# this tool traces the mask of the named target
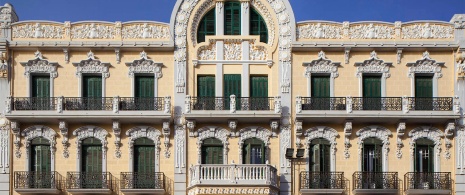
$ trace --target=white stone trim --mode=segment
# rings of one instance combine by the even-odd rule
[[[357,68],[356,73],[356,77],[359,78],[359,97],[363,97],[363,74],[381,74],[381,97],[386,97],[386,79],[390,77],[390,68],[393,64],[390,62],[384,62],[383,60],[379,59],[376,52],[372,51],[370,54],[370,58],[369,59],[362,62],[358,62],[354,64]]]
[[[429,74],[433,75],[433,97],[437,97],[438,95],[438,79],[442,77],[443,76],[442,71],[442,67],[443,67],[445,63],[443,62],[437,62],[431,58],[429,52],[426,50],[423,54],[421,59],[411,63],[407,63],[407,67],[409,67],[408,77],[411,79],[411,97],[415,97],[415,75],[418,74]]]
[[[440,164],[441,142],[441,137],[445,136],[444,135],[442,131],[437,128],[429,126],[421,126],[413,129],[407,134],[410,138],[410,145],[411,167],[411,171],[414,171],[414,151],[415,145],[417,140],[421,138],[425,138],[430,140],[434,142],[435,145],[434,150],[434,157],[435,155],[434,162],[434,171],[436,172],[440,172],[440,168],[441,164]]]
[[[37,138],[42,137],[46,139],[50,142],[51,162],[51,171],[55,171],[55,158],[56,146],[55,148],[56,142],[56,132],[51,128],[46,126],[40,125],[36,125],[27,128],[22,131],[21,134],[24,138],[24,144],[26,151],[26,170],[30,172],[30,158],[31,150],[30,143],[33,139]]]
[[[364,140],[368,138],[376,138],[382,141],[383,144],[382,149],[382,164],[383,172],[387,172],[389,171],[388,166],[388,156],[390,141],[389,143],[389,138],[392,134],[390,130],[386,128],[381,126],[374,125],[372,126],[368,126],[363,128],[356,132],[357,137],[358,135],[358,140],[357,142],[358,146],[359,162],[359,170],[362,171],[363,169],[362,159],[363,157],[362,151],[363,151]]]
[[[159,172],[160,168],[160,140],[161,132],[157,129],[152,127],[146,126],[138,126],[130,129],[126,132],[126,134],[129,140],[128,142],[129,154],[129,168],[130,172],[133,172],[134,152],[134,141],[140,138],[147,138],[153,141],[155,146],[155,172]]]
[[[4,174],[5,173],[9,172],[10,152],[11,151],[10,146],[10,141],[9,124],[8,124],[4,126],[0,126],[0,173]]]
[[[36,50],[35,54],[35,58],[26,62],[20,62],[20,63],[24,68],[25,66],[25,70],[24,74],[28,81],[27,82],[27,91],[28,97],[32,97],[32,81],[31,74],[49,74],[50,78],[50,87],[49,91],[50,97],[54,97],[54,79],[59,76],[57,71],[58,63],[56,62],[48,62],[50,61],[44,59],[41,52]]]
[[[135,97],[135,74],[153,74],[154,76],[154,97],[158,97],[158,79],[162,77],[163,76],[162,71],[163,64],[159,62],[154,62],[153,60],[149,59],[146,52],[142,51],[140,54],[140,59],[125,63],[127,67],[128,65],[129,70],[128,75],[130,79],[131,77],[131,89],[132,97]]]
[[[110,63],[105,63],[101,62],[95,58],[94,53],[91,51],[87,53],[87,59],[79,62],[73,63],[77,70],[76,71],[76,75],[78,78],[78,85],[79,97],[83,97],[83,74],[101,74],[102,78],[102,97],[106,97],[105,93],[106,83],[105,85],[106,78],[110,77],[109,68],[111,66]]]
[[[310,144],[312,140],[321,138],[326,140],[330,142],[331,146],[330,157],[330,171],[334,172],[335,170],[336,172],[336,144],[337,146],[336,138],[339,136],[337,131],[334,129],[330,127],[324,126],[318,126],[310,128],[304,132],[305,139],[306,141],[305,145],[306,149],[306,154],[308,154],[310,150]],[[309,166],[308,166],[310,162],[310,156],[307,156],[306,162],[307,162],[306,170],[310,172]]]
[[[76,169],[79,173],[81,170],[81,157],[82,141],[87,138],[95,138],[100,140],[102,144],[102,172],[106,172],[107,170],[107,163],[106,165],[107,160],[106,156],[107,152],[107,145],[108,143],[106,139],[108,135],[108,132],[104,129],[100,127],[89,125],[88,126],[84,126],[77,129],[73,131],[73,135],[76,136],[76,141],[75,141],[77,149],[76,151],[77,155]]]
[[[329,74],[330,76],[330,97],[334,97],[334,80],[339,76],[338,69],[339,65],[340,67],[340,62],[333,62],[327,58],[324,51],[320,51],[318,54],[318,58],[317,59],[310,62],[304,62],[303,65],[305,67],[305,71],[304,75],[307,79],[307,97],[311,97],[311,78],[312,74]]]
[[[228,139],[230,135],[229,131],[221,127],[213,126],[207,126],[199,129],[198,130],[197,148],[198,152],[198,159],[197,163],[201,165],[201,148],[204,140],[208,138],[216,138],[223,142],[223,163],[227,164],[228,156],[228,146],[229,144]]]
[[[244,142],[248,139],[252,138],[256,138],[264,142],[265,148],[266,148],[265,155],[265,161],[269,161],[270,159],[270,150],[271,150],[269,146],[270,144],[270,137],[271,139],[273,132],[265,128],[256,126],[250,126],[239,130],[239,135],[240,135],[238,143],[239,147],[239,160],[238,164],[242,164],[243,160],[243,148]]]

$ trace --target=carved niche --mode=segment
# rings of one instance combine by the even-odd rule
[[[105,63],[101,62],[95,58],[94,53],[90,50],[87,54],[87,59],[77,63],[73,63],[73,65],[77,67],[76,75],[77,77],[81,77],[83,73],[99,73],[103,75],[101,76],[107,79],[110,75],[109,71],[110,63]]]
[[[77,152],[77,160],[80,160],[81,158],[82,141],[85,139],[90,138],[95,138],[101,141],[102,147],[102,157],[105,161],[106,160],[107,146],[108,143],[106,139],[108,135],[108,132],[104,129],[100,127],[92,126],[88,125],[90,126],[84,126],[77,129],[73,131],[73,135],[76,136],[76,142]]]
[[[387,78],[391,77],[389,72],[392,65],[392,63],[388,62],[384,62],[383,60],[379,59],[376,52],[372,51],[370,54],[370,58],[369,59],[362,62],[354,63],[357,68],[356,77],[361,78],[363,73],[381,73],[383,78]]]
[[[163,76],[162,72],[162,68],[163,64],[162,63],[154,62],[155,61],[149,59],[146,52],[142,51],[140,54],[140,58],[139,60],[135,60],[132,62],[125,63],[127,64],[125,65],[129,67],[129,72],[128,74],[130,78],[134,78],[134,75],[140,73],[147,73],[154,74],[156,78],[160,78]]]
[[[25,74],[26,78],[30,78],[31,73],[49,73],[51,78],[55,78],[58,76],[57,69],[58,63],[54,62],[48,62],[50,61],[44,59],[42,53],[39,51],[34,52],[35,58],[32,60],[27,61],[29,62],[21,62],[20,64],[25,67],[25,71],[24,76]]]
[[[414,78],[416,73],[429,73],[434,74],[434,78],[438,78],[442,77],[442,67],[443,67],[445,63],[443,62],[436,62],[436,60],[431,59],[430,55],[428,51],[425,51],[423,54],[421,59],[413,63],[406,63],[409,68],[408,77],[410,78]]]
[[[203,141],[204,140],[208,138],[216,138],[220,140],[223,144],[223,162],[227,162],[228,146],[229,144],[228,139],[230,135],[229,131],[221,127],[213,126],[208,126],[198,129],[197,147],[198,157],[198,164],[201,164],[201,149]]]
[[[443,39],[454,38],[454,26],[452,25],[442,25],[438,24],[422,23],[418,24],[417,22],[417,24],[405,25],[402,26],[402,39]]]
[[[320,51],[318,54],[318,58],[317,59],[310,62],[304,62],[303,64],[306,68],[305,72],[305,76],[308,78],[310,77],[312,73],[329,73],[331,76],[331,78],[336,78],[339,76],[338,72],[338,68],[341,64],[338,62],[333,62],[327,58],[324,51]]]
[[[256,126],[251,126],[253,127],[247,127],[240,130],[239,131],[239,135],[240,135],[238,144],[239,146],[239,162],[241,165],[243,161],[242,156],[243,158],[243,145],[244,143],[247,139],[256,138],[262,141],[263,141],[264,144],[266,148],[265,151],[265,161],[268,161],[270,156],[270,149],[269,147],[270,143],[270,139],[272,136],[272,131],[269,130],[265,128]]]

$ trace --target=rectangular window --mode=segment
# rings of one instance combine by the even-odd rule
[[[102,173],[102,146],[82,146],[83,155],[82,166],[82,172]]]
[[[318,110],[330,110],[330,76],[322,75],[317,75],[313,76],[312,74],[311,79],[311,105],[313,109]]]
[[[270,101],[268,97],[268,77],[266,76],[261,76],[255,75],[250,77],[250,86],[249,90],[250,90],[249,110],[270,110]]]
[[[141,173],[151,173],[155,172],[155,150],[154,146],[136,146],[134,147],[135,151],[135,167],[134,172]]]
[[[50,108],[50,76],[32,76],[32,91],[31,96],[32,98],[30,104],[32,107],[33,105],[32,109],[39,110],[49,110]]]
[[[153,98],[154,96],[154,77],[152,76],[136,76],[135,79],[135,97],[148,98]]]
[[[382,147],[381,145],[373,144],[364,144],[363,147],[363,171],[366,172],[382,172],[382,153],[381,149]]]
[[[224,106],[226,110],[230,109],[230,96],[235,94],[236,98],[236,109],[240,109],[241,101],[241,75],[239,74],[225,74],[224,77],[224,83],[223,96],[225,99],[224,104],[225,102]]]
[[[313,140],[310,146],[309,154],[310,158],[310,170],[313,172],[330,172],[330,145],[328,141],[321,139],[316,139],[314,140]]]
[[[362,102],[360,102],[363,106],[363,110],[381,110],[382,106],[381,95],[381,76],[365,76],[364,74],[363,79],[363,97]]]
[[[216,106],[215,105],[215,76],[211,75],[199,75],[197,78],[197,99],[193,106],[195,111],[196,110],[215,110]]]
[[[225,3],[225,15],[224,13],[225,20],[224,25],[225,35],[241,35],[241,2],[231,2],[229,1]]]
[[[84,76],[83,79],[83,97],[96,98],[101,98],[102,96],[102,77],[100,76]]]
[[[34,145],[34,143],[31,147],[32,152],[31,155],[31,171],[35,172],[31,179],[28,183],[29,183],[29,187],[34,188],[50,188],[51,183],[50,182],[53,177],[51,171],[51,157],[50,146],[48,145]]]
[[[434,157],[433,153],[434,149],[434,146],[430,145],[417,145],[415,148],[415,172],[422,172],[426,173],[430,172],[434,172],[434,168],[433,164]]]
[[[431,76],[415,76],[415,110],[433,110],[433,88],[432,83],[433,77]]]

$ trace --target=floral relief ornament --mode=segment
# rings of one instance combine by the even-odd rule
[[[125,39],[170,39],[170,34],[169,29],[167,26],[152,24],[145,23],[141,24],[125,24],[122,29],[122,38]]]
[[[420,24],[406,25],[402,27],[402,39],[443,39],[454,38],[454,27],[451,25],[441,25],[437,24],[423,23],[425,24]]]
[[[49,24],[45,24],[37,23],[33,24],[27,23],[28,24],[20,25],[16,25],[12,26],[12,37],[15,38],[39,38],[56,39],[60,39],[64,38],[64,26],[55,25]]]
[[[297,26],[297,37],[300,39],[342,39],[343,37],[343,31],[342,26],[336,25],[317,23],[315,24],[306,24]]]

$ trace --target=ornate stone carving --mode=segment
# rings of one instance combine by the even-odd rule
[[[171,96],[166,96],[168,97],[164,97],[164,113],[167,114],[171,113]]]
[[[272,131],[269,130],[265,128],[256,126],[250,126],[252,127],[247,127],[242,129],[238,132],[240,136],[239,139],[238,143],[239,147],[239,163],[241,163],[242,165],[243,159],[242,160],[243,154],[243,145],[244,143],[247,139],[256,138],[262,141],[263,141],[264,144],[266,148],[265,151],[266,151],[265,156],[265,161],[271,160],[269,159],[270,149],[269,147],[270,143],[270,139],[272,136]]]
[[[125,39],[162,39],[169,40],[170,38],[170,34],[169,27],[165,25],[156,24],[152,23],[151,24],[145,23],[131,23],[129,24],[124,24],[122,28],[122,38]]]
[[[397,51],[397,64],[400,64],[401,62],[402,55],[402,51],[403,49],[402,48],[398,48]]]
[[[174,138],[175,142],[175,151],[176,149],[175,155],[176,153],[175,160],[175,168],[177,168],[177,173],[182,173],[183,168],[187,167],[186,166],[185,159],[184,160],[185,142],[186,136],[185,131],[183,127],[177,124],[175,126],[175,134]]]
[[[415,74],[418,73],[429,73],[434,74],[434,78],[438,78],[442,77],[442,66],[444,66],[444,62],[437,62],[434,60],[430,58],[430,55],[428,51],[425,51],[422,58],[413,63],[406,63],[409,68],[408,77],[410,78],[414,78]]]
[[[291,148],[291,130],[289,125],[283,125],[285,124],[281,125],[281,132],[279,137],[280,139],[280,147],[281,151],[280,160],[281,168],[290,168],[291,164],[291,163],[287,158],[286,160],[285,155],[283,155],[286,151],[287,148]],[[285,170],[281,172],[287,173],[286,170],[288,169],[283,169]]]
[[[350,137],[352,133],[352,122],[351,120],[347,120],[345,123],[344,130],[344,137],[345,135],[344,144],[345,148],[344,151],[344,155],[345,159],[348,159],[350,156],[349,150],[350,144]]]
[[[316,23],[311,24],[297,25],[297,38],[300,39],[342,39],[343,37],[343,30],[341,25]]]
[[[66,48],[63,49],[64,54],[64,58],[66,63],[69,63],[69,50]]]
[[[282,112],[281,97],[282,96],[276,96],[273,98],[274,104],[274,111],[276,114],[280,114]]]
[[[52,157],[53,160],[54,158],[56,147],[55,148],[56,142],[56,132],[51,128],[46,126],[40,125],[36,125],[27,128],[22,131],[21,134],[24,138],[24,144],[26,151],[26,157],[28,158],[30,155],[30,143],[34,138],[38,138],[41,137],[47,139],[50,143],[50,149]]]
[[[64,121],[59,121],[59,127],[62,138],[63,152],[63,156],[64,158],[68,158],[69,157],[69,153],[68,146],[69,148],[68,135],[68,124]]]
[[[169,140],[170,132],[170,122],[165,121],[164,123],[163,121],[163,128],[164,144],[165,148],[164,153],[164,157],[169,159],[171,154],[169,149],[170,143],[170,138]]]
[[[389,74],[390,67],[393,64],[389,62],[385,62],[377,57],[377,53],[373,50],[370,54],[370,58],[369,59],[364,61],[365,62],[354,63],[357,68],[356,77],[361,78],[363,73],[378,73],[382,74],[383,77],[386,78],[390,77],[390,72]]]
[[[5,122],[1,125],[0,126],[0,173],[4,174],[7,172],[7,168],[9,168],[10,157],[9,150],[10,145],[9,144],[9,131],[10,125]],[[2,120],[1,117],[0,120]]]
[[[115,52],[116,60],[117,64],[120,64],[121,61],[120,48],[115,48]]]
[[[330,73],[332,78],[336,78],[339,76],[338,72],[338,68],[341,64],[338,62],[333,62],[330,60],[326,58],[324,51],[320,51],[318,54],[318,58],[317,59],[310,62],[304,62],[303,64],[306,68],[305,76],[308,78],[310,77],[312,73]]]
[[[262,17],[265,21],[268,28],[268,45],[271,46],[274,44],[275,38],[275,28],[274,19],[271,14],[271,10],[268,10],[267,6],[266,6],[259,0],[250,0],[250,5],[255,8],[255,9]],[[279,23],[285,23],[289,22],[289,16],[283,13],[278,16]]]
[[[301,120],[296,120],[294,125],[295,127],[296,136],[301,136],[303,132],[302,131],[303,125],[303,121]]]
[[[12,27],[12,38],[35,38],[56,39],[63,39],[64,37],[64,26],[59,25],[55,24],[39,23],[32,24],[34,23],[28,23],[24,24],[14,25]]]
[[[352,39],[394,39],[395,37],[395,30],[393,26],[383,25],[370,23],[370,24],[351,25],[349,31],[349,38]]]
[[[453,138],[455,130],[456,130],[455,122],[454,121],[450,121],[446,124],[445,129],[445,152],[444,156],[446,159],[450,159],[451,157],[450,149],[452,146],[452,141],[451,139]]]
[[[229,144],[228,139],[230,135],[229,131],[223,128],[215,126],[206,126],[208,127],[203,127],[199,129],[198,130],[197,148],[198,154],[198,164],[201,164],[201,148],[203,141],[204,140],[208,138],[216,138],[220,140],[223,144],[223,162],[227,162],[228,146]]]
[[[398,123],[397,132],[397,146],[396,155],[398,159],[401,159],[403,154],[402,153],[401,148],[404,146],[402,140],[403,135],[404,137],[406,127],[406,123],[405,121],[401,121]]]
[[[456,141],[457,146],[457,151],[458,151],[455,158],[457,159],[457,172],[461,174],[464,174],[465,172],[465,130],[463,126],[459,128],[458,128],[457,132]]]
[[[189,136],[192,137],[196,137],[198,136],[198,132],[195,131],[195,129],[196,121],[194,120],[186,120],[186,129],[189,130]]]
[[[188,195],[212,195],[233,194],[237,195],[242,194],[247,195],[245,194],[272,195],[279,195],[279,190],[275,189],[276,188],[262,187],[248,187],[250,188],[242,187],[220,187],[222,188],[214,187],[195,187],[197,188],[192,188],[189,190]]]
[[[270,122],[270,126],[272,131],[272,135],[273,137],[277,136],[279,128],[279,120],[271,120]]]
[[[198,50],[198,60],[216,60],[216,43],[212,41],[211,40],[209,45],[201,46]]]
[[[134,143],[137,139],[142,138],[147,138],[153,141],[155,146],[155,154],[157,161],[161,158],[159,158],[160,148],[160,138],[161,132],[157,129],[152,127],[146,126],[138,126],[130,129],[126,132],[126,136],[127,135],[129,139],[128,143],[129,151],[129,158],[132,160],[134,156]]]
[[[206,13],[215,7],[215,3],[216,5],[216,12],[219,13],[222,11],[223,6],[223,2],[219,2],[212,0],[206,0],[205,2],[204,0],[197,10],[194,16],[193,15],[192,27],[190,32],[191,38],[192,43],[194,47],[197,45],[197,34],[198,28],[200,24],[200,20],[204,17]]]
[[[109,70],[109,66],[112,66],[108,63],[103,63],[96,59],[93,52],[89,51],[87,55],[88,59],[86,60],[82,60],[81,62],[73,63],[73,65],[77,67],[76,76],[78,77],[82,76],[83,73],[101,73],[104,78],[108,78],[110,75]]]
[[[111,24],[98,24],[93,23],[89,24],[73,24],[71,27],[71,38],[74,39],[113,39],[115,38],[117,34],[117,30],[115,25]]]
[[[345,64],[349,64],[350,54],[350,49],[352,48],[345,48],[344,52]]]
[[[112,127],[114,135],[115,135],[115,142],[114,140],[115,148],[115,153],[114,153],[116,158],[121,158],[121,149],[120,151],[121,143],[121,129],[119,121],[115,120],[114,119]]]
[[[26,78],[30,78],[30,74],[33,73],[49,73],[51,78],[55,78],[58,76],[57,69],[58,63],[54,62],[48,62],[50,61],[44,59],[40,51],[36,51],[35,54],[35,59],[31,60],[27,62],[21,62],[20,64],[25,67],[25,71],[24,76],[25,74]]]
[[[153,74],[154,74],[155,78],[160,78],[163,76],[162,72],[162,68],[163,64],[161,63],[155,62],[152,60],[148,59],[147,54],[144,50],[140,54],[140,58],[139,60],[135,60],[132,62],[127,62],[126,64],[129,68],[129,72],[128,74],[130,78],[134,78],[134,74],[144,73]]]
[[[402,27],[402,39],[445,39],[454,38],[454,27],[452,26],[436,24],[425,23],[421,24],[417,23],[418,24],[404,25]]]
[[[13,139],[13,143],[15,147],[15,154],[16,158],[21,158],[21,154],[22,154],[20,150],[20,126],[19,122],[13,121],[11,121],[11,129],[14,137]]]
[[[415,145],[416,141],[421,138],[426,138],[434,142],[435,146],[434,149],[435,149],[434,153],[435,157],[435,162],[439,162],[436,160],[439,159],[441,150],[441,139],[444,135],[445,134],[438,129],[434,127],[428,126],[423,126],[412,129],[408,134],[410,138],[410,153],[413,163]]]
[[[236,132],[236,130],[238,122],[237,120],[228,120],[228,127],[229,127],[231,131],[231,135],[236,136],[240,135],[239,134],[239,132]]]
[[[81,144],[83,140],[88,138],[92,138],[92,137],[100,140],[102,145],[102,157],[106,162],[107,145],[107,141],[106,139],[108,135],[108,132],[104,129],[103,128],[89,125],[90,126],[84,126],[77,129],[73,131],[73,135],[76,136],[77,157],[77,161],[81,159],[81,150],[82,146]]]
[[[251,42],[249,45],[249,59],[252,60],[261,60],[259,61],[267,60],[268,58],[268,52],[266,47],[264,46],[257,45],[255,42]]]
[[[364,140],[368,138],[376,138],[382,141],[383,145],[382,147],[384,156],[382,165],[383,164],[384,166],[387,162],[389,149],[390,141],[389,143],[389,138],[392,134],[390,130],[384,127],[378,126],[370,126],[362,128],[355,134],[359,137],[357,144],[358,146],[359,159],[362,159],[362,149],[364,144]]]
[[[224,59],[227,60],[242,60],[242,44],[240,43],[235,40],[231,41],[225,41],[224,48]]]
[[[454,23],[454,27],[457,29],[465,29],[465,14],[455,14],[451,21],[449,22]]]
[[[305,145],[307,151],[311,151],[310,150],[311,141],[315,139],[321,138],[325,139],[330,142],[331,146],[331,154],[335,156],[337,141],[336,143],[336,138],[339,136],[337,131],[334,129],[329,127],[323,126],[316,126],[318,127],[313,127],[305,131],[304,134],[306,142]],[[336,162],[331,162],[331,164],[335,163]]]

